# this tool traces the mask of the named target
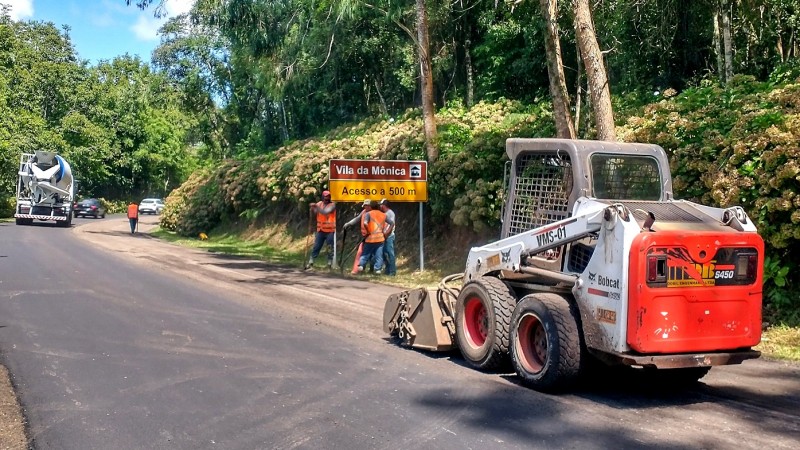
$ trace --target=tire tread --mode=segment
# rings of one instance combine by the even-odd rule
[[[552,315],[557,326],[557,330],[559,337],[559,348],[562,356],[559,360],[558,369],[559,378],[571,379],[578,375],[580,368],[581,351],[579,330],[569,304],[563,297],[555,295],[548,295],[541,300],[547,307]]]
[[[510,334],[511,318],[517,301],[511,290],[504,282],[497,278],[491,277],[485,277],[484,279],[487,289],[493,297],[492,303],[496,319],[495,332],[495,338],[493,342],[492,354],[485,364],[483,368],[490,370],[495,370],[505,368],[509,365],[509,356]]]
[[[487,336],[488,346],[482,348],[482,352],[478,355],[469,356],[467,351],[461,341],[460,335],[463,331],[462,322],[463,318],[458,318],[460,313],[456,312],[457,345],[468,363],[479,370],[490,371],[497,371],[510,369],[509,347],[511,318],[517,302],[514,292],[501,279],[490,276],[485,276],[465,284],[462,290],[475,286],[489,297],[483,300],[490,302],[494,319],[494,332],[491,336]],[[457,311],[463,308],[460,295],[456,307]]]
[[[518,374],[525,384],[538,390],[550,392],[560,391],[576,382],[581,371],[581,337],[575,312],[567,299],[562,296],[551,293],[536,293],[527,296],[520,300],[519,308],[515,308],[515,315],[511,327],[519,327],[519,317],[526,312],[532,312],[538,316],[543,326],[556,328],[547,332],[549,339],[553,339],[559,342],[549,342],[549,360],[541,371],[534,374],[526,372],[515,350],[511,351],[512,361]],[[515,329],[513,334],[519,339],[518,330]],[[551,331],[556,335],[551,337]]]

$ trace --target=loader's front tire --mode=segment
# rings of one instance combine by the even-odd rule
[[[556,391],[569,386],[576,381],[580,372],[581,350],[579,329],[574,315],[567,300],[559,295],[547,293],[539,293],[526,296],[518,303],[512,316],[510,351],[514,368],[525,384],[535,389],[543,391]]]
[[[483,277],[464,285],[456,302],[455,310],[456,320],[456,336],[457,344],[466,361],[472,366],[482,370],[499,370],[508,368],[509,323],[516,303],[516,298],[512,290],[498,278],[490,277]]]

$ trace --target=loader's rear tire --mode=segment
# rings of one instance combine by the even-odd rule
[[[512,316],[510,351],[514,368],[525,384],[535,389],[543,391],[557,391],[570,386],[577,380],[580,372],[581,354],[580,334],[575,316],[567,300],[561,296],[549,293],[538,293],[523,297],[517,305]]]
[[[466,361],[473,367],[483,370],[501,370],[509,368],[508,350],[510,318],[517,300],[513,291],[499,279],[492,277],[483,277],[464,285],[456,302],[455,310],[456,320],[456,336],[457,344]]]
[[[33,219],[27,218],[16,218],[15,221],[16,225],[30,225],[33,223]]]

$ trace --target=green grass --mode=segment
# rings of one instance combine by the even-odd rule
[[[211,237],[207,240],[203,241],[196,238],[188,238],[179,236],[175,233],[158,228],[151,235],[179,245],[206,250],[210,252],[220,253],[245,257],[282,265],[302,266],[303,254],[299,254],[275,249],[264,243],[244,240],[234,234],[227,233]]]
[[[795,361],[800,361],[800,328],[789,327],[782,325],[769,327],[762,335],[762,342],[755,348],[762,351],[767,356],[771,358]]]
[[[194,238],[181,237],[175,233],[158,228],[150,234],[171,243],[188,247],[207,250],[213,252],[240,256],[263,261],[273,264],[302,268],[307,257],[306,252],[296,252],[284,250],[278,250],[266,243],[255,240],[246,240],[233,233],[216,233],[204,241]],[[394,277],[365,273],[361,275],[350,275],[353,261],[353,255],[343,263],[345,271],[341,271],[335,268],[329,269],[324,267],[324,254],[317,259],[317,266],[313,270],[320,272],[327,272],[334,276],[355,277],[367,279],[389,285],[408,288],[425,287],[435,287],[446,274],[438,270],[426,270],[422,272],[415,270],[398,267],[398,273]]]

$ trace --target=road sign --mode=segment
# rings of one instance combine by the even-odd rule
[[[365,198],[377,201],[384,198],[394,202],[424,202],[428,200],[427,183],[427,161],[381,160],[330,160],[329,167],[329,188],[333,201],[346,202],[362,202]]]

